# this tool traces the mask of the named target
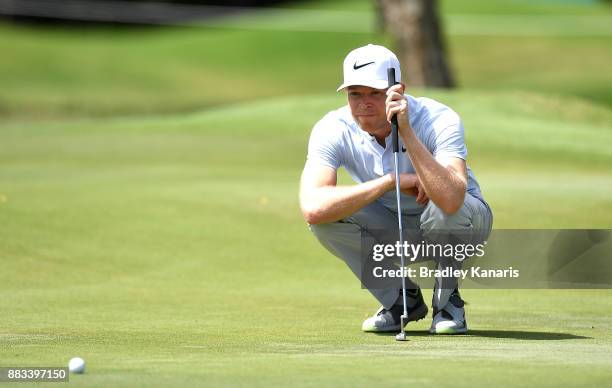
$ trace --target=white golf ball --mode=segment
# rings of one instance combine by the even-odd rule
[[[73,357],[75,358],[70,359],[68,366],[70,372],[78,374],[84,373],[85,369],[85,362],[82,358],[78,357]]]

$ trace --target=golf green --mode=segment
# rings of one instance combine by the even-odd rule
[[[612,290],[463,290],[470,333],[462,337],[427,335],[432,316],[408,326],[409,342],[395,342],[393,336],[362,333],[361,322],[379,307],[341,261],[328,254],[309,232],[298,207],[298,184],[311,127],[324,113],[345,103],[344,96],[333,92],[341,77],[340,63],[350,49],[370,42],[391,45],[389,37],[377,30],[371,0],[317,0],[191,27],[131,28],[0,23],[0,357],[0,366],[67,366],[69,359],[78,355],[86,360],[86,374],[69,376],[71,386],[279,386],[308,387],[405,386],[474,387],[507,386],[607,386],[612,377]],[[410,94],[430,96],[453,107],[463,118],[471,165],[494,212],[494,228],[612,228],[612,73],[606,70],[612,60],[612,8],[602,2],[583,0],[448,0],[440,2],[451,62],[460,88],[453,91],[409,90]],[[340,182],[351,183],[342,172]],[[423,290],[428,302],[432,290]]]
[[[64,120],[51,123],[17,123],[4,125],[0,134],[0,225],[0,250],[4,267],[0,274],[0,344],[0,365],[63,366],[75,355],[87,361],[87,373],[71,377],[71,382],[86,386],[233,385],[356,386],[377,384],[390,385],[487,386],[495,385],[542,386],[605,384],[612,377],[611,292],[607,290],[464,290],[470,335],[454,337],[437,337],[426,334],[430,317],[408,327],[409,342],[396,343],[392,336],[361,333],[361,321],[379,307],[342,263],[321,248],[300,217],[297,200],[298,183],[311,125],[329,108],[343,104],[341,95],[319,95],[262,101],[184,115],[123,119]],[[573,98],[555,98],[534,94],[467,92],[437,92],[433,96],[452,105],[464,117],[472,165],[495,212],[495,227],[610,227],[612,177],[610,171],[611,111]]]

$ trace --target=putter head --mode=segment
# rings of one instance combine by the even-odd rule
[[[404,329],[405,325],[405,321],[407,324],[408,317],[404,315],[402,315],[401,318],[401,332],[395,336],[396,341],[406,341],[406,335]]]

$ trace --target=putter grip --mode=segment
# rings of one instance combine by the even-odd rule
[[[391,120],[392,131],[392,135],[393,151],[395,153],[399,152],[398,133],[398,123],[396,115],[394,115]],[[388,70],[388,83],[389,87],[393,86],[393,85],[397,84],[395,76],[395,69],[391,66]]]

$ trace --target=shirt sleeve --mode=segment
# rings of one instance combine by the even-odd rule
[[[454,114],[449,119],[441,121],[437,128],[435,128],[435,143],[433,153],[433,157],[446,156],[456,157],[465,160],[467,157],[467,149],[464,138],[464,130],[463,125],[458,115]]]
[[[324,119],[318,122],[313,129],[309,141],[308,148],[307,163],[313,163],[317,165],[322,165],[330,167],[336,170],[342,165],[341,144],[341,137],[338,128],[329,125],[329,121]]]

